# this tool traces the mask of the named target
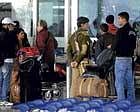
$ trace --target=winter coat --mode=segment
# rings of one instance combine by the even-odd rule
[[[3,29],[0,33],[0,58],[6,59],[9,58],[15,58],[16,56],[16,47],[18,43],[18,40],[17,40],[15,31],[7,31]]]
[[[118,29],[116,36],[115,40],[116,38],[113,48],[113,50],[116,51],[116,56],[119,57],[132,57],[134,54],[134,50],[136,47],[136,35],[133,29],[128,22],[127,24],[122,27],[123,28]]]
[[[36,43],[37,47],[39,50],[41,54],[43,54],[44,59],[46,63],[54,63],[55,55],[55,51],[54,38],[53,34],[48,31],[49,30],[44,29],[37,34]]]

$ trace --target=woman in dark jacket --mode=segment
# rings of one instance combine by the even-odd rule
[[[47,25],[46,21],[42,20],[41,19],[38,23],[37,29],[38,35],[37,33],[36,43],[37,47],[42,55],[43,55],[44,59],[44,60],[48,65],[50,73],[51,72],[55,71],[54,70],[55,53],[55,45],[54,38],[53,34],[48,31]]]

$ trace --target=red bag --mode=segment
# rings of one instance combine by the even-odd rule
[[[40,55],[39,50],[35,47],[26,47],[22,48],[19,50],[17,55],[19,56],[21,54],[25,54],[23,55],[27,58],[28,57],[36,57]]]

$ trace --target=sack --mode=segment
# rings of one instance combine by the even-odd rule
[[[113,53],[112,49],[106,49],[102,51],[97,58],[96,62],[99,67],[101,67],[105,65],[109,66],[112,65],[114,55],[114,51]]]
[[[15,83],[11,85],[10,98],[10,102],[17,103],[21,102],[20,101],[20,87],[18,83],[19,82],[15,82]]]
[[[86,78],[80,77],[78,80],[77,84],[78,84],[77,88],[78,92],[77,90],[77,96],[82,96],[86,97],[84,96],[91,97],[89,96],[96,97],[107,97],[108,95],[108,85],[106,80],[102,79],[98,78],[100,77],[94,76],[96,77],[90,77]]]
[[[10,102],[17,103],[21,102],[20,101],[20,88],[19,83],[20,85],[19,73],[18,75],[19,71],[19,64],[18,66],[17,62],[15,62],[13,68],[11,77],[10,86]]]

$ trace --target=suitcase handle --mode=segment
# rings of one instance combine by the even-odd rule
[[[30,72],[35,63],[33,58],[30,58],[20,63],[20,71],[23,72]],[[22,67],[23,67],[23,68],[22,69]]]

